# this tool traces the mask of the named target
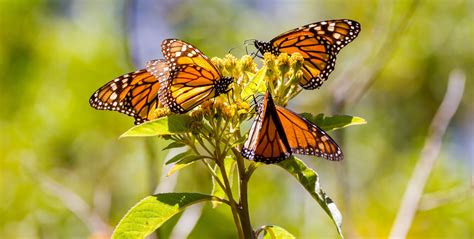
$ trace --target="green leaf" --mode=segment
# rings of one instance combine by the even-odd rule
[[[227,176],[229,180],[230,186],[232,187],[233,178],[233,174],[236,161],[234,160],[232,156],[227,156],[224,160],[224,167],[226,171]],[[225,192],[217,182],[213,176],[212,178],[213,186],[212,190],[211,195],[215,196],[219,198],[226,198],[226,194]],[[216,174],[221,182],[224,182],[222,176],[220,168],[216,165],[215,166],[214,170]],[[216,207],[222,202],[216,201],[212,201],[212,205],[214,209]]]
[[[326,131],[329,131],[350,126],[354,125],[358,125],[367,124],[366,120],[360,117],[346,115],[324,116],[324,114],[319,114],[315,116],[314,116],[310,113],[302,113],[300,115],[318,126],[322,129]]]
[[[162,149],[163,150],[165,150],[175,148],[185,147],[187,145],[181,142],[173,142],[169,144],[169,145]]]
[[[247,84],[245,88],[243,90],[241,96],[242,99],[246,99],[256,93],[265,93],[266,88],[264,78],[265,80],[266,66],[263,66]],[[250,74],[252,73],[247,73]]]
[[[184,210],[187,207],[196,203],[207,201],[219,200],[218,198],[208,195],[193,193],[164,193],[146,197],[130,209],[127,213],[121,220],[115,229],[112,236],[113,239],[136,238],[145,238],[173,216]]]
[[[167,161],[166,160],[165,165],[167,165],[178,161],[187,156],[192,155],[192,151],[188,150],[188,151],[181,153],[178,154],[173,157]]]
[[[120,138],[129,137],[144,137],[165,135],[169,135],[179,133],[189,132],[190,130],[191,117],[187,115],[180,114],[178,115],[173,115],[167,116],[135,126],[130,129],[121,135]]]
[[[341,228],[342,224],[342,216],[340,212],[335,204],[326,194],[322,189],[319,182],[319,177],[317,173],[313,170],[305,165],[303,161],[302,161],[294,156],[277,164],[286,170],[295,177],[298,181],[310,194],[330,217],[336,226],[338,232],[342,239],[343,236]]]
[[[186,156],[173,165],[173,166],[169,171],[167,174],[167,176],[169,176],[177,171],[186,167],[192,164],[197,160],[204,159],[202,158],[207,158],[207,156],[195,155],[188,155],[190,156]]]
[[[265,225],[260,228],[264,231],[263,239],[293,239],[297,238],[281,227],[273,225]]]

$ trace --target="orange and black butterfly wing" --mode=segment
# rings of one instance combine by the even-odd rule
[[[355,21],[343,19],[331,20],[313,23],[288,31],[276,37],[269,42],[259,41],[255,41],[256,48],[262,53],[269,52],[273,54],[278,55],[283,52],[290,54],[297,52],[301,54],[304,58],[303,71],[303,78],[299,83],[305,89],[315,89],[320,87],[328,77],[330,73],[334,70],[337,53],[346,45],[356,38],[360,30],[360,24]]]
[[[313,155],[327,159],[337,161],[343,159],[343,154],[340,148],[337,144],[327,133],[317,126],[288,109],[278,106],[276,106],[279,118],[281,122],[292,153],[306,155]]]
[[[147,70],[149,74],[153,74],[150,76],[148,75],[141,80],[137,79],[132,82],[135,86],[130,90],[129,94],[129,98],[132,106],[138,117],[136,119],[136,124],[151,120],[156,118],[155,111],[162,106],[159,100],[158,94],[160,86],[160,82],[169,77],[169,72],[166,70],[168,67],[167,63],[163,60],[152,60],[154,65],[154,69],[156,76],[151,72]]]
[[[89,101],[91,106],[96,109],[117,111],[126,114],[135,118],[135,124],[139,124],[154,118],[154,111],[160,107],[158,96],[158,90],[160,85],[159,80],[146,70],[143,69],[120,76],[101,87],[92,95]],[[162,68],[166,67],[166,63],[162,60],[156,60],[158,66]],[[168,74],[166,74],[161,77],[166,78]]]
[[[227,91],[227,87],[232,82],[232,78],[222,77],[220,73],[217,69],[205,55],[192,45],[177,39],[168,39],[163,41],[162,46],[163,53],[170,67],[169,79],[161,82],[159,97],[162,103],[169,107],[172,112],[179,113],[184,113],[199,105],[203,102]]]
[[[329,20],[317,22],[305,25],[294,29],[284,33],[276,37],[271,41],[274,45],[278,44],[278,40],[285,39],[294,39],[300,36],[311,36],[315,37],[319,36],[325,39],[333,49],[331,50],[336,54],[345,46],[349,43],[353,41],[358,35],[361,29],[360,24],[356,21],[351,20],[347,19],[337,19],[333,20]]]
[[[276,109],[270,94],[267,92],[262,103],[259,108],[257,115],[250,130],[249,135],[245,143],[241,153],[245,158],[259,162],[262,162],[267,164],[276,163],[288,158],[291,154],[289,145],[282,127],[282,125],[277,115]]]

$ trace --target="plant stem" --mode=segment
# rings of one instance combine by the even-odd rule
[[[244,160],[240,153],[237,150],[233,149],[233,152],[236,157],[237,165],[239,176],[239,191],[240,195],[239,203],[240,207],[239,208],[239,214],[240,220],[245,237],[245,238],[249,238],[253,239],[255,236],[251,223],[250,219],[248,203],[248,183],[250,176],[253,171],[252,169],[247,175],[245,167]]]
[[[237,230],[239,237],[239,238],[243,239],[247,238],[242,227],[241,221],[239,218],[240,213],[239,212],[239,208],[235,200],[234,200],[231,188],[225,167],[223,162],[224,162],[223,158],[221,158],[216,160],[216,164],[220,167],[222,176],[224,182],[225,188],[224,188],[230,203],[230,205],[232,212],[235,224],[236,224]]]
[[[240,239],[246,239],[242,226],[241,222],[239,218],[239,206],[234,199],[231,186],[229,180],[225,167],[224,160],[226,155],[221,153],[220,144],[221,139],[218,132],[221,121],[217,122],[213,120],[209,120],[209,122],[215,131],[211,133],[213,137],[214,143],[214,150],[215,150],[213,155],[215,159],[215,161],[221,172],[222,178],[224,182],[224,190],[229,200],[230,205],[235,225]],[[212,144],[212,139],[210,138],[207,140]]]
[[[241,222],[244,232],[245,238],[254,238],[254,234],[250,220],[248,204],[248,180],[246,176],[244,174],[244,176],[240,178],[240,202],[239,213]]]

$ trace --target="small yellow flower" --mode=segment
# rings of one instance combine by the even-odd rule
[[[224,62],[221,58],[215,57],[214,56],[211,60],[211,61],[218,70],[222,73],[224,69]]]
[[[276,56],[272,54],[267,52],[267,53],[264,54],[263,57],[264,62],[267,67],[267,68],[272,69],[276,68],[275,65],[276,60]]]
[[[247,118],[250,114],[248,113],[252,113],[251,110],[250,104],[245,101],[238,101],[240,102],[236,102],[236,114],[242,119]]]
[[[290,58],[287,53],[282,53],[278,56],[277,61],[278,68],[280,72],[283,77],[289,72],[290,68]]]
[[[239,76],[237,67],[238,59],[234,56],[230,54],[228,54],[224,57],[223,61],[224,63],[224,67],[230,75],[237,78]]]
[[[264,64],[267,66],[266,75],[267,78],[269,83],[273,83],[273,82],[277,81],[279,75],[279,71],[276,65],[276,60],[277,60],[276,56],[273,55],[269,53],[265,53],[263,57]]]
[[[201,108],[198,108],[198,109],[191,112],[190,115],[193,119],[194,121],[198,121],[202,120],[202,119],[204,115],[204,110],[201,106]]]
[[[248,55],[243,55],[239,61],[239,67],[241,72],[249,72],[253,73],[257,72],[257,64],[254,62],[252,57]]]
[[[240,102],[236,102],[237,108],[239,110],[249,110],[250,108],[250,104],[248,102],[244,101],[238,101]]]
[[[155,109],[152,113],[151,111],[151,115],[150,119],[157,119],[162,117],[167,116],[171,114],[171,111],[166,107],[162,107]]]
[[[210,100],[203,102],[201,105],[201,107],[203,116],[207,116],[211,115],[213,111],[212,110],[213,104],[212,100]]]
[[[191,120],[190,126],[189,124],[190,129],[193,133],[197,134],[202,131],[203,123],[203,121],[201,120],[193,120],[192,122]]]
[[[222,109],[224,106],[224,104],[221,97],[217,97],[217,99],[216,97],[212,106],[212,108],[218,111],[222,110]]]
[[[227,120],[233,118],[234,114],[235,115],[237,107],[235,104],[231,105],[227,105],[226,103],[222,109],[222,114],[225,120],[226,118]]]
[[[299,71],[303,65],[304,61],[304,59],[303,57],[300,53],[296,52],[297,53],[293,53],[290,58],[291,63],[291,67],[295,73],[296,72]]]

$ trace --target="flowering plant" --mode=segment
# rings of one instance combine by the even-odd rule
[[[172,114],[167,108],[158,108],[155,113],[156,119],[134,127],[124,133],[121,137],[143,137],[158,136],[172,141],[165,149],[187,147],[186,151],[171,158],[165,164],[174,164],[168,174],[173,173],[195,163],[203,163],[212,177],[213,188],[211,194],[191,193],[159,193],[145,198],[129,210],[119,223],[114,232],[113,238],[142,238],[151,233],[173,216],[193,204],[209,200],[216,208],[220,203],[230,207],[239,238],[257,238],[262,232],[266,238],[292,237],[290,233],[280,227],[264,225],[254,229],[251,224],[248,203],[248,184],[254,171],[264,164],[242,158],[241,149],[249,134],[241,129],[242,125],[255,117],[258,111],[258,95],[268,91],[274,95],[275,104],[284,106],[303,90],[297,85],[302,76],[303,57],[297,53],[290,56],[285,53],[275,56],[266,52],[263,57],[263,62],[260,68],[249,55],[238,59],[231,55],[227,55],[222,59],[213,57],[212,62],[224,76],[230,76],[235,79],[232,90],[204,103],[192,111],[185,114]],[[292,174],[331,218],[341,236],[342,217],[334,202],[326,194],[321,187],[318,174],[298,158],[293,156],[275,164]],[[315,116],[305,112],[302,117],[328,131],[354,125],[366,123],[362,118],[349,116],[338,116],[326,117],[322,114]],[[232,178],[235,173],[238,178],[238,189],[233,191]]]

